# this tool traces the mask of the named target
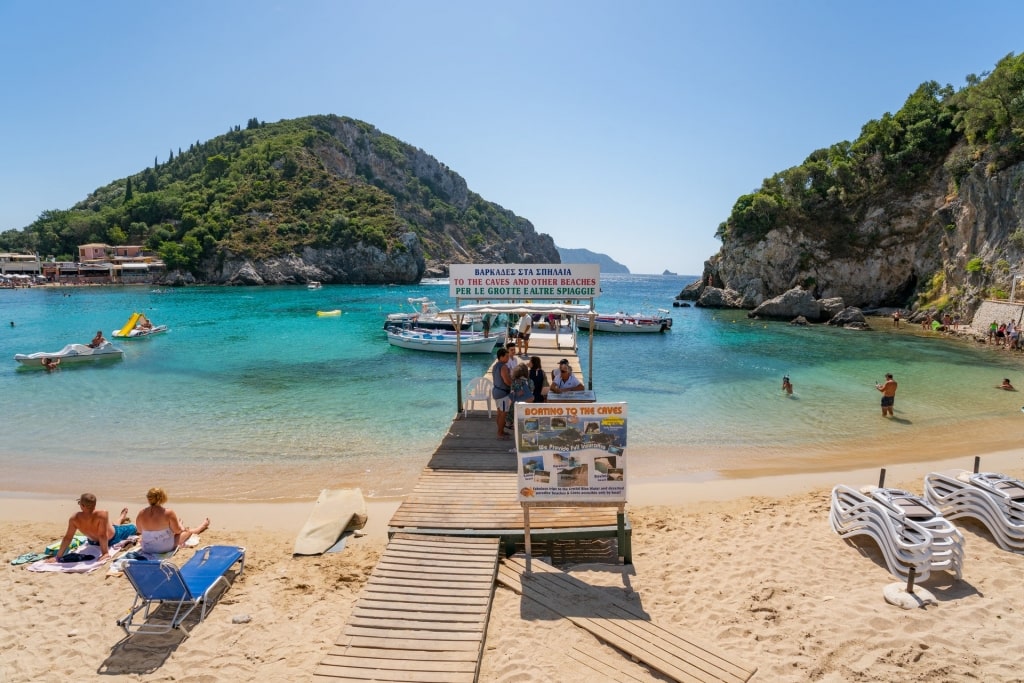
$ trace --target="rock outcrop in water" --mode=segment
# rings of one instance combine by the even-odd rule
[[[677,295],[700,306],[732,306],[751,310],[799,286],[816,299],[840,298],[849,306],[872,309],[895,308],[949,312],[969,319],[983,300],[1008,298],[1017,276],[1024,276],[1024,111],[1019,94],[1024,88],[1024,57],[1010,54],[986,78],[968,77],[968,85],[959,91],[930,81],[921,85],[898,112],[866,123],[858,139],[813,152],[802,164],[773,175],[757,190],[738,199],[728,219],[719,227],[722,249],[706,261],[702,276]]]

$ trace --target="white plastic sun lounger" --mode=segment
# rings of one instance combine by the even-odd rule
[[[1005,475],[991,472],[974,473],[963,470],[951,470],[943,472],[931,472],[925,478],[925,495],[948,519],[971,518],[985,526],[999,547],[1012,552],[1024,553],[1024,483]]]
[[[839,484],[833,489],[830,511],[830,525],[843,539],[863,534],[873,539],[880,548],[888,570],[895,577],[906,580],[913,566],[916,580],[926,580],[933,571],[949,571],[960,579],[963,560],[963,538],[959,531],[934,508],[923,499],[900,489],[869,487],[859,489]]]

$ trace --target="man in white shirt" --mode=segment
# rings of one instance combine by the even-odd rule
[[[520,318],[518,325],[518,332],[517,339],[519,347],[519,355],[523,357],[527,356],[528,352],[530,335],[533,323],[532,317],[528,312]]]
[[[549,391],[556,394],[574,392],[584,391],[584,387],[580,380],[572,373],[571,367],[567,359],[562,359],[559,363],[559,369],[553,373],[551,385]]]

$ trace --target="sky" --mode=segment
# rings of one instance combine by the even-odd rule
[[[526,219],[561,246],[605,253],[637,273],[697,274],[722,245],[714,236],[739,196],[756,190],[765,178],[803,162],[814,151],[858,136],[864,123],[896,111],[923,81],[962,88],[968,75],[988,73],[1002,57],[1024,49],[1024,3],[1013,0],[965,4],[959,1],[683,0],[518,0],[514,2],[467,0],[180,0],[169,2],[0,0],[0,231],[24,228],[46,210],[69,208],[98,188],[238,126],[254,117],[267,123],[317,114],[350,116],[425,151],[463,177],[472,191]]]

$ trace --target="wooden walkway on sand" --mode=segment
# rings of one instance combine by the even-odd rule
[[[677,681],[689,683],[745,683],[756,673],[756,667],[737,663],[733,657],[713,647],[655,624],[638,605],[623,599],[611,591],[593,587],[535,558],[531,561],[532,575],[525,575],[525,560],[517,557],[503,560],[498,573],[499,583],[559,614],[581,628],[647,666]],[[604,659],[595,660],[586,653],[576,652],[571,657],[595,670],[610,676],[612,680],[624,680],[624,672],[615,668],[615,662]]]
[[[524,537],[524,514],[518,498],[518,460],[513,441],[497,439],[495,419],[475,411],[456,419],[427,464],[415,486],[389,522],[389,544],[368,581],[340,638],[314,672],[317,678],[344,681],[383,681],[459,683],[477,680],[496,577],[528,599],[536,600],[651,668],[677,681],[742,683],[751,677],[755,669],[732,663],[726,655],[653,624],[639,606],[587,585],[534,558],[534,575],[524,579],[520,560],[505,560],[498,571],[498,551],[503,544],[509,556]],[[631,529],[623,507],[569,506],[530,508],[531,540],[542,541],[615,538],[617,553],[627,565],[631,563]],[[554,334],[534,328],[529,355],[539,355],[548,373],[565,357],[586,384],[571,335],[560,334],[561,347],[556,346]],[[612,680],[625,680],[629,675],[612,659],[576,650],[566,654]]]
[[[472,538],[454,538],[398,534],[393,537],[366,585],[340,638],[321,662],[315,673],[316,678],[340,681],[429,681],[441,683],[473,683],[477,676],[493,593],[498,557],[498,539]]]

